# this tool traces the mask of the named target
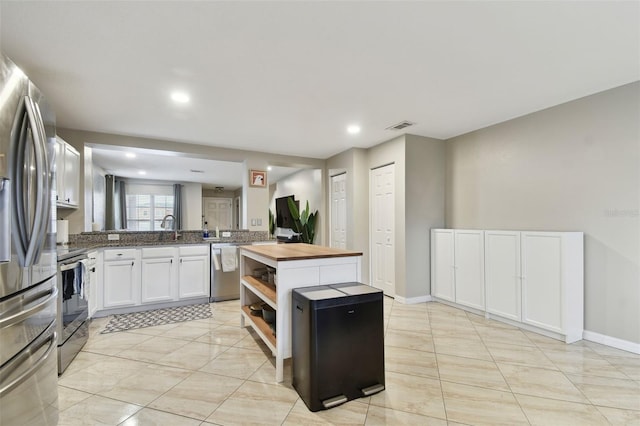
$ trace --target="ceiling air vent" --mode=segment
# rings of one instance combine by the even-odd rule
[[[402,121],[394,125],[387,127],[386,130],[401,130],[412,125],[417,124],[406,120],[405,120],[406,121]]]
[[[190,168],[190,172],[195,173],[204,173],[204,171],[203,170],[191,169]]]

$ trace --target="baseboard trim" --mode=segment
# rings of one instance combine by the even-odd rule
[[[613,337],[590,331],[585,330],[583,333],[583,339],[593,342],[601,344],[633,353],[640,354],[640,344],[617,338]]]
[[[429,302],[433,300],[431,296],[432,295],[427,295],[415,297],[407,298],[405,298],[397,295],[393,298],[397,301],[403,304],[415,304]]]

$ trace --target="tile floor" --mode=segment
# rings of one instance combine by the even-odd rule
[[[403,305],[385,297],[385,322],[386,390],[371,397],[349,402],[328,411],[310,412],[292,388],[290,373],[283,384],[274,383],[275,367],[269,352],[254,334],[239,327],[239,301],[212,304],[213,317],[208,319],[109,334],[100,334],[108,318],[93,321],[88,343],[59,380],[60,425],[152,425],[265,424],[298,425],[302,424],[433,425],[531,424],[536,425],[640,425],[640,356],[585,341],[569,345],[438,303]]]

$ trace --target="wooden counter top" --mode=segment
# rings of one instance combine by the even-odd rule
[[[277,261],[284,261],[310,259],[340,257],[362,256],[362,252],[351,251],[301,243],[288,243],[286,244],[258,245],[246,246],[242,246],[241,249],[250,252],[258,254]]]

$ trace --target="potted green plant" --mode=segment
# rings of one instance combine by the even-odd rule
[[[318,212],[317,210],[311,214],[309,211],[309,202],[307,201],[305,209],[299,212],[297,207],[291,198],[289,198],[288,203],[289,209],[294,221],[295,230],[299,235],[302,242],[310,244],[313,244],[315,236],[315,229]]]
[[[273,238],[275,233],[276,227],[276,223],[275,218],[273,213],[270,208],[269,211],[269,232],[270,238]]]

